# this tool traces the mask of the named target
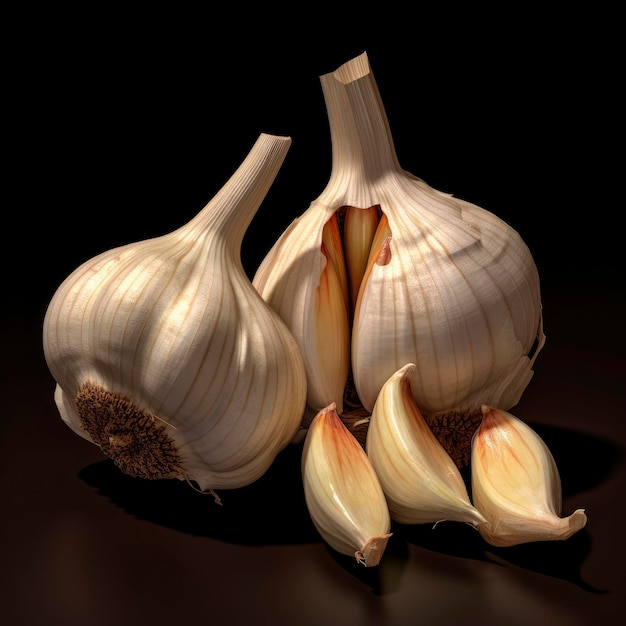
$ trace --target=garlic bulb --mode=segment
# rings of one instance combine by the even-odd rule
[[[565,540],[586,525],[587,519],[584,509],[578,509],[565,519],[561,517],[562,498],[560,477],[554,458],[545,443],[534,430],[518,418],[507,412],[488,406],[482,406],[482,421],[473,439],[471,462],[472,494],[474,505],[485,517],[490,524],[479,526],[479,531],[487,542],[495,546],[510,546],[522,543],[546,540]]]
[[[351,371],[358,403],[370,413],[382,385],[407,362],[415,365],[411,391],[426,420],[459,465],[469,462],[471,435],[480,421],[480,407],[484,402],[507,409],[516,404],[533,375],[532,366],[544,342],[538,273],[529,249],[516,231],[491,212],[434,189],[399,166],[385,110],[365,53],[320,78],[328,114],[332,144],[332,170],[326,188],[277,240],[253,277],[253,285],[288,325],[301,349],[308,375],[308,415],[335,400],[340,414],[351,408],[342,406]]]
[[[377,566],[382,557],[390,536],[390,517],[385,498],[377,477],[361,445],[348,430],[338,416],[335,403],[331,403],[314,417],[306,434],[302,454],[302,473],[305,499],[312,521],[324,540],[339,553],[352,556],[364,566]]]
[[[279,451],[291,441],[300,424],[306,400],[306,378],[298,346],[282,321],[254,290],[242,266],[240,252],[243,236],[282,164],[292,139],[262,133],[241,165],[214,198],[192,220],[172,233],[106,251],[78,267],[58,288],[47,309],[43,330],[43,344],[46,361],[57,384],[55,397],[60,414],[70,428],[102,449],[126,474],[153,479],[174,477],[196,482],[201,490],[242,487],[264,474]]]
[[[410,362],[393,374],[380,391],[372,412],[366,440],[366,452],[379,479],[387,500],[392,519],[404,524],[427,523],[447,520],[465,522],[476,526],[487,522],[482,514],[472,506],[464,481],[456,465],[432,432],[415,403],[411,391],[410,380],[416,366]]]

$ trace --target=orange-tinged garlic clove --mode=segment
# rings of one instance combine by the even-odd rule
[[[487,405],[482,405],[482,421],[473,439],[471,462],[472,486],[472,497],[474,505],[490,523],[478,528],[487,542],[495,546],[509,546],[528,542],[567,539],[586,525],[587,517],[583,509],[578,509],[566,517],[561,517],[562,499],[560,475],[553,456],[545,443],[533,429],[520,419],[509,413]]]
[[[305,499],[312,521],[323,539],[337,552],[354,557],[358,562],[367,567],[379,565],[390,536],[390,517],[385,497],[377,477],[362,447],[339,418],[334,402],[316,414],[309,427],[302,451],[302,473]]]

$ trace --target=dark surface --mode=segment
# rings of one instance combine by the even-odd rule
[[[392,28],[335,28],[319,41],[259,30],[253,40],[236,31],[223,48],[206,32],[193,32],[174,43],[145,16],[70,29],[57,14],[54,31],[40,14],[21,40],[39,51],[16,75],[11,103],[8,184],[14,187],[5,234],[5,275],[2,323],[0,470],[4,488],[0,525],[3,547],[0,581],[0,622],[9,626],[178,624],[359,625],[445,624],[562,626],[617,623],[625,608],[626,579],[625,350],[622,243],[615,216],[623,211],[623,194],[607,146],[618,140],[607,36],[593,51],[560,18],[497,35],[431,23],[446,38],[398,40]],[[536,364],[536,375],[513,413],[531,424],[550,446],[562,476],[565,515],[582,506],[588,514],[588,526],[569,540],[496,549],[485,544],[471,528],[450,523],[429,527],[397,525],[380,567],[368,571],[329,549],[316,534],[304,504],[299,473],[299,448],[290,445],[255,485],[222,494],[223,507],[179,481],[149,482],[122,476],[96,447],[79,438],[62,423],[53,401],[54,384],[43,360],[40,334],[44,310],[61,280],[80,263],[105,249],[172,230],[200,210],[235,170],[261,132],[290,135],[294,145],[244,241],[243,262],[251,272],[274,239],[324,188],[330,168],[329,136],[318,76],[367,51],[390,121],[401,165],[433,186],[479,204],[511,223],[529,244],[541,273],[547,343]],[[586,16],[584,26],[606,27],[608,18]],[[448,56],[436,52],[452,42]]]

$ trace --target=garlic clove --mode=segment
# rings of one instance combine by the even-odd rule
[[[339,553],[355,557],[356,561],[365,566],[375,566],[379,564],[390,536],[390,518],[386,500],[377,477],[362,447],[339,418],[334,402],[316,414],[308,429],[302,452],[302,473],[305,499],[313,523],[324,540]]]
[[[380,220],[380,209],[375,205],[366,209],[351,207],[346,208],[343,226],[344,244],[347,255],[346,262],[348,270],[351,308],[355,306],[360,287],[368,265],[368,261]]]
[[[310,390],[308,399],[310,406],[321,408],[326,405],[325,398],[336,392],[341,399],[338,404],[342,410],[343,392],[348,374],[350,358],[350,348],[347,301],[347,279],[341,246],[338,240],[339,231],[335,220],[331,219],[324,227],[322,253],[327,259],[316,289],[313,308],[313,332],[311,337],[313,358],[309,361],[311,365],[308,372],[310,382]]]
[[[578,509],[567,517],[561,517],[562,499],[560,476],[553,456],[545,443],[534,430],[514,415],[485,404],[482,408],[482,421],[473,439],[471,460],[472,494],[474,505],[490,523],[479,527],[479,531],[489,544],[500,547],[545,540],[565,540],[585,526],[588,519],[583,509]]]
[[[341,229],[337,218],[337,214],[333,214],[324,226],[322,230],[322,253],[330,264],[335,275],[338,287],[341,291],[344,298],[344,305],[346,313],[350,311],[351,305],[349,295],[347,265],[343,250]]]
[[[241,264],[240,251],[244,233],[277,174],[291,143],[291,138],[262,134],[227,183],[192,220],[170,234],[108,250],[81,265],[59,286],[46,311],[43,330],[43,349],[50,372],[57,383],[55,397],[61,417],[74,431],[101,447],[125,473],[150,479],[174,477],[196,483],[203,490],[240,487],[255,481],[270,465],[278,452],[290,442],[300,425],[306,401],[306,377],[298,346],[284,323],[253,288]]]
[[[307,409],[304,420],[306,426],[319,410],[334,401],[340,413],[343,409],[343,396],[349,368],[349,357],[344,352],[349,349],[349,334],[347,318],[342,321],[336,298],[325,297],[334,291],[324,294],[323,275],[326,271],[325,283],[347,285],[344,275],[327,269],[329,262],[334,263],[337,257],[341,258],[340,266],[344,268],[343,253],[336,233],[332,234],[334,210],[329,207],[327,211],[311,212],[294,220],[273,247],[274,252],[264,258],[253,279],[253,285],[265,300],[280,316],[292,333],[303,356],[307,379]],[[320,357],[319,353],[334,343],[337,349],[333,364]],[[320,308],[331,318],[335,318],[336,324],[322,324],[318,318]],[[345,301],[349,302],[346,290]]]
[[[384,107],[365,52],[320,78],[329,121],[332,147],[332,164],[329,181],[319,196],[281,235],[255,273],[252,284],[288,325],[300,347],[309,376],[308,409],[314,412],[334,400],[342,415],[341,392],[318,382],[317,351],[311,346],[315,323],[312,304],[327,260],[321,247],[325,225],[336,216],[343,231],[344,260],[362,267],[363,249],[371,236],[372,223],[364,230],[369,234],[353,237],[350,222],[353,217],[366,223],[376,210],[380,219],[350,320],[350,380],[364,409],[370,413],[383,383],[406,363],[415,363],[416,373],[411,379],[412,395],[428,423],[459,466],[469,463],[472,434],[480,421],[480,405],[486,403],[508,409],[516,404],[532,378],[535,359],[544,345],[539,275],[529,249],[515,230],[491,212],[437,190],[400,167]],[[349,271],[351,295],[356,291],[354,274]],[[337,377],[338,387],[347,382]]]
[[[366,451],[387,499],[392,519],[404,524],[431,523],[447,520],[465,522],[477,526],[487,522],[482,514],[472,505],[463,479],[456,465],[432,432],[414,401],[411,391],[410,380],[416,366],[410,362],[401,368],[388,379],[380,391],[372,412],[366,440]]]

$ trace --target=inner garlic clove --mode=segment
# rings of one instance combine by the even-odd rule
[[[355,307],[359,291],[366,271],[374,240],[380,220],[380,207],[374,206],[365,209],[346,206],[343,224],[343,238],[346,254],[346,263],[348,270],[351,308]]]

